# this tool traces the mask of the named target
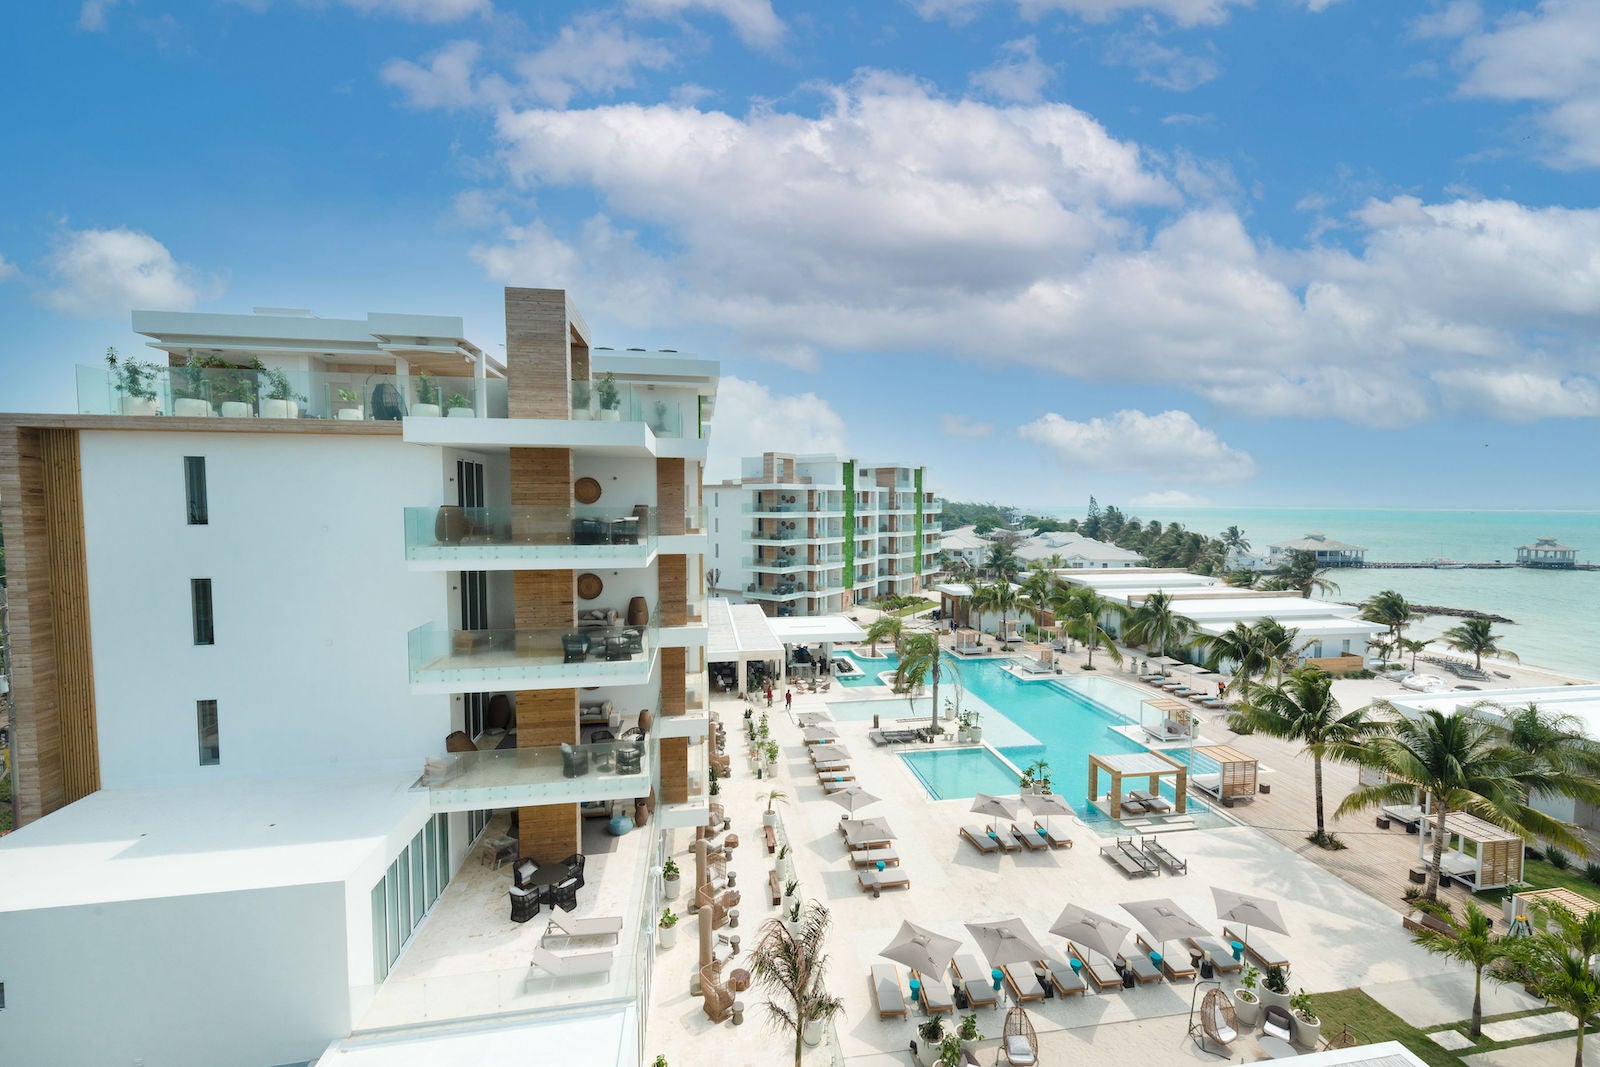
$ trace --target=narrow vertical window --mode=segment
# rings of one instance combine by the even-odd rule
[[[214,633],[211,579],[207,578],[191,579],[194,645],[214,645]]]
[[[198,700],[197,705],[197,727],[199,751],[199,762],[201,766],[214,766],[220,764],[220,753],[217,700]]]
[[[187,456],[184,460],[187,514],[187,524],[192,525],[208,525],[208,508],[205,457]]]

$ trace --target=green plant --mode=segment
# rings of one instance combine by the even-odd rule
[[[1503,963],[1516,954],[1516,943],[1505,938],[1495,938],[1489,918],[1476,903],[1468,901],[1465,920],[1457,925],[1448,914],[1440,917],[1450,922],[1453,929],[1450,933],[1423,929],[1412,934],[1414,941],[1432,954],[1466,964],[1474,969],[1474,996],[1471,1018],[1470,1036],[1476,1041],[1482,1034],[1482,981],[1486,972],[1492,980],[1504,981],[1506,977]],[[1426,902],[1419,901],[1418,906],[1432,910]]]
[[[353,405],[358,403],[361,397],[359,392],[354,390],[340,388],[336,391],[341,402]]]
[[[1318,1022],[1319,1018],[1313,1009],[1310,994],[1302,987],[1295,993],[1291,995],[1289,1004],[1291,1011],[1303,1017],[1309,1022]]]
[[[1276,994],[1287,994],[1287,981],[1286,976],[1282,968],[1278,966],[1272,966],[1266,971],[1264,983],[1266,989]]]
[[[983,1034],[979,1031],[976,1012],[962,1017],[958,1031],[959,1038],[964,1041],[975,1041],[983,1039]]]
[[[590,407],[591,389],[588,382],[573,380],[571,384],[571,406],[573,410],[587,411]]]
[[[790,923],[799,923],[801,914],[801,904],[797,899],[790,907],[788,914]],[[790,884],[797,886],[797,883]]]
[[[928,1018],[928,1020],[918,1025],[917,1030],[918,1036],[928,1043],[935,1043],[941,1041],[943,1034],[943,1027],[942,1018],[936,1015]]]
[[[1585,864],[1585,876],[1591,883],[1600,884],[1600,863],[1590,861]]]
[[[1242,989],[1253,992],[1256,988],[1261,976],[1260,970],[1254,965],[1247,962],[1243,967],[1240,981]]]
[[[440,391],[438,386],[424,370],[418,374],[416,388],[417,404],[439,405]]]
[[[659,920],[659,926],[664,929],[670,929],[676,926],[679,920],[679,916],[672,912],[670,908],[664,908],[661,916]]]
[[[785,885],[784,896],[792,898],[795,897],[799,884],[798,880],[794,879],[789,879]]]
[[[140,400],[156,400],[156,381],[160,369],[156,364],[129,359],[120,361],[114,346],[106,349],[106,361],[110,369],[116,390],[127,397]]]
[[[681,873],[679,867],[670,856],[665,861],[662,869],[664,878],[674,878],[679,877]]]
[[[1562,850],[1552,845],[1546,850],[1545,861],[1558,870],[1564,870],[1568,868],[1571,862],[1570,857]]]
[[[962,1051],[961,1039],[955,1034],[947,1034],[938,1046],[938,1067],[960,1067],[962,1060]]]
[[[180,395],[191,399],[204,399],[206,390],[205,371],[227,367],[227,363],[214,355],[199,356],[192,350],[186,350],[186,359],[182,369],[182,385]]]
[[[450,396],[447,402],[447,408],[455,409],[458,408],[468,408],[472,405],[463,394],[457,393]]]
[[[664,1054],[657,1054],[652,1064],[652,1067],[670,1067]]]
[[[775,814],[774,808],[774,804],[780,802],[787,803],[787,795],[783,791],[774,789],[764,794],[758,795],[758,799],[766,799],[766,807],[765,814],[770,815]]]
[[[608,410],[616,410],[620,404],[620,397],[615,375],[611,372],[607,372],[602,378],[595,389],[596,395],[602,408]]]
[[[770,740],[766,742],[764,749],[768,762],[776,762],[780,754],[779,744],[774,740]]]
[[[280,368],[269,368],[257,357],[252,357],[251,367],[257,374],[259,385],[264,386],[267,398],[272,400],[306,402],[306,397],[295,392],[287,372]]]
[[[788,843],[784,843],[779,849],[777,856],[778,860],[783,860],[789,855],[790,847]]]
[[[1600,910],[1580,918],[1559,903],[1542,908],[1546,917],[1545,927],[1518,941],[1518,955],[1533,977],[1532,991],[1576,1019],[1577,1041],[1574,1060],[1575,1067],[1581,1067],[1584,1061],[1584,1035],[1600,1015],[1600,982],[1590,969],[1589,961],[1600,952]]]
[[[719,796],[721,791],[720,782],[714,775],[709,782],[709,796]]]

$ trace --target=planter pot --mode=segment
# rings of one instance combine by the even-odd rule
[[[226,401],[221,404],[221,417],[240,418],[248,418],[253,416],[252,405],[246,402]]]
[[[764,812],[762,818],[763,826],[772,827],[776,827],[777,823],[777,814],[774,812]]]
[[[120,398],[120,413],[127,416],[160,415],[159,402],[153,398],[143,398],[124,396]]]
[[[469,407],[450,407],[447,412],[447,417],[454,418],[471,418],[475,417],[475,412],[473,408]]]
[[[914,1059],[924,1067],[938,1067],[939,1056],[938,1043],[924,1040],[919,1034],[916,1038],[917,1051]]]
[[[663,893],[664,899],[670,900],[674,900],[678,898],[681,886],[681,877],[676,876],[672,877],[664,877],[663,882]]]
[[[1244,1000],[1246,995],[1255,996],[1244,989],[1235,989],[1232,994],[1236,1015],[1241,1027],[1248,1031],[1256,1026],[1261,1012],[1261,1005],[1258,999]]]
[[[347,408],[349,407],[338,410],[336,419],[348,421],[361,421],[364,417],[363,409],[361,407]]]
[[[599,421],[611,421],[615,422],[620,421],[620,410],[612,408],[609,408],[600,410],[599,415]]]
[[[663,926],[659,927],[659,939],[660,947],[664,949],[671,949],[676,943],[678,934],[677,925],[669,927]]]
[[[1290,998],[1289,993],[1275,993],[1263,987],[1258,987],[1257,994],[1263,1007],[1276,1006],[1280,1007],[1287,1011]]]
[[[442,413],[441,407],[436,404],[414,404],[410,410],[410,415],[418,417],[440,417]]]
[[[1293,1043],[1302,1049],[1313,1050],[1317,1048],[1319,1042],[1321,1027],[1320,1018],[1314,1022],[1307,1020],[1302,1014],[1296,1013],[1292,1015],[1294,1035]]]
[[[824,1027],[820,1020],[809,1020],[804,1025],[802,1031],[802,1039],[805,1045],[814,1047],[820,1044]]]
[[[571,419],[574,421],[593,421],[593,413],[587,409],[574,409],[571,413]]]
[[[296,401],[267,398],[259,399],[260,415],[265,418],[298,418],[298,406]]]
[[[203,399],[193,398],[174,398],[174,415],[178,417],[211,417],[214,413],[209,402]]]
[[[983,738],[983,728],[980,726],[974,726],[969,732],[970,738],[973,743],[981,743]]]

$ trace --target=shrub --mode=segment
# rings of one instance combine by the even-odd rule
[[[1545,859],[1550,865],[1558,870],[1566,870],[1570,865],[1571,861],[1565,852],[1556,847],[1552,846],[1546,850]]]
[[[1593,883],[1600,884],[1600,863],[1590,861],[1585,864],[1585,875],[1587,879]]]
[[[1543,851],[1533,846],[1528,846],[1525,850],[1525,860],[1537,862],[1545,860],[1545,855]]]

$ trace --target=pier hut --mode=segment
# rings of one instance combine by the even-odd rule
[[[1348,567],[1359,567],[1364,565],[1364,546],[1349,544],[1332,539],[1322,532],[1313,531],[1308,533],[1302,538],[1269,546],[1272,563],[1281,563],[1291,552],[1300,551],[1312,553],[1319,567],[1325,568]]]
[[[1519,546],[1516,551],[1517,566],[1550,569],[1574,569],[1576,565],[1576,549],[1559,543],[1552,537],[1540,537],[1532,544]]]

